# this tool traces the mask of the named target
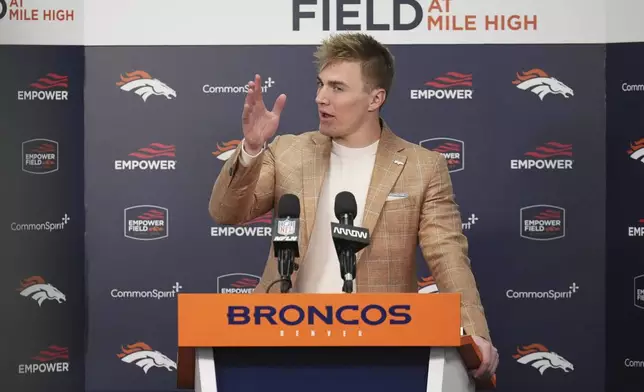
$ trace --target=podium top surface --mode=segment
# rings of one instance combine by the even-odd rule
[[[178,294],[178,347],[288,347],[341,346],[426,346],[457,347],[461,345],[460,322],[460,294],[445,293],[435,294],[399,293],[309,294],[188,294]]]

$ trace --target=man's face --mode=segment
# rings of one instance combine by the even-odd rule
[[[320,122],[319,130],[322,134],[332,137],[345,137],[359,129],[364,122],[369,111],[374,110],[372,93],[368,92],[363,81],[360,62],[343,62],[330,63],[318,74],[318,86],[316,100]]]

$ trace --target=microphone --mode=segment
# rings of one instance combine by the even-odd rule
[[[274,250],[274,255],[277,259],[280,279],[274,283],[281,282],[281,292],[286,294],[292,287],[291,276],[297,267],[294,261],[294,257],[299,257],[299,248],[298,244],[299,230],[300,203],[298,197],[292,194],[284,194],[280,199],[278,204],[277,215],[273,222],[272,235],[272,239]],[[272,283],[267,290],[268,292],[272,286]]]
[[[370,244],[369,233],[368,229],[354,226],[354,220],[357,215],[357,206],[355,198],[353,194],[344,190],[336,195],[334,209],[335,215],[339,223],[331,222],[332,236],[333,240],[339,260],[341,276],[344,281],[343,286],[343,292],[348,293],[353,293],[353,281],[356,275],[356,253]]]

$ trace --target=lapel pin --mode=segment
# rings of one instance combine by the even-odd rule
[[[394,160],[393,162],[398,165],[403,165],[403,162],[402,162],[398,160]]]

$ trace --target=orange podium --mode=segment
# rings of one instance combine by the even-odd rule
[[[392,390],[439,392],[466,392],[495,389],[495,380],[476,381],[468,375],[468,370],[480,366],[480,354],[471,337],[460,335],[460,294],[370,293],[341,294],[189,294],[178,294],[178,389],[193,389],[198,392],[226,392],[255,390],[284,392],[305,390],[309,392],[325,391]]]

